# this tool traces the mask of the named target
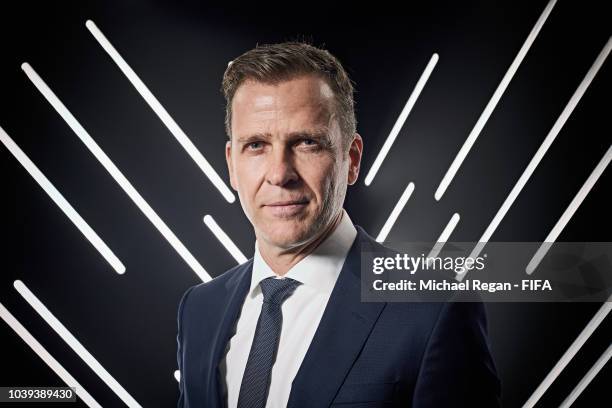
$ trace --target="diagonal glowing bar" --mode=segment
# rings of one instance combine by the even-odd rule
[[[19,147],[5,131],[0,126],[0,140],[6,147],[9,151],[19,162],[47,194],[95,248],[117,273],[121,274],[125,273],[126,269],[124,265],[104,242],[48,179]]]
[[[148,88],[117,51],[104,35],[98,28],[93,21],[88,20],[85,25],[94,37],[132,84],[184,149],[229,203],[235,202],[235,196],[202,154]]]
[[[572,391],[568,397],[564,400],[560,406],[560,408],[568,408],[571,406],[593,379],[601,370],[606,364],[612,356],[612,344],[610,344],[606,350],[587,373],[583,378],[576,386]]]
[[[576,354],[612,309],[612,295],[600,308],[560,359],[523,406],[523,408],[531,408],[535,405],[550,386]]]
[[[434,53],[417,83],[398,118],[369,171],[366,176],[364,181],[366,186],[370,185],[380,168],[383,162],[390,150],[399,133],[422,91],[438,61],[439,57],[437,53]]]
[[[41,93],[65,121],[107,171],[114,179],[135,204],[184,260],[205,283],[212,278],[170,229],[144,199],[98,145],[72,114],[26,61],[21,67],[31,81]]]
[[[91,408],[101,408],[100,404],[96,402],[93,398],[59,362],[42,346],[20,322],[0,303],[0,316],[27,345],[54,371],[62,380],[67,386],[75,388],[76,393],[87,406]]]
[[[376,239],[379,243],[384,241],[389,233],[414,190],[415,186],[413,182],[410,182],[402,194],[396,205],[379,233]]]
[[[440,252],[457,225],[460,220],[460,216],[458,213],[454,213],[433,247],[427,256],[427,258],[432,258],[437,257]]]
[[[554,243],[576,211],[589,193],[592,188],[609,164],[612,159],[612,144],[588,178],[546,238],[544,243],[540,246],[526,267],[526,273],[531,275],[538,266],[550,248],[550,243]]]
[[[557,0],[551,0],[547,5],[534,26],[494,93],[481,114],[474,127],[447,171],[435,193],[435,199],[439,201],[447,189],[467,155],[476,141],[485,125],[512,79],[536,38],[552,10]]]
[[[16,280],[13,285],[19,293],[45,321],[73,350],[123,402],[129,407],[142,407],[133,398],[104,368],[48,309],[26,286],[22,281]]]
[[[482,251],[531,176],[542,159],[554,141],[564,125],[577,105],[608,56],[612,48],[612,38],[611,36],[582,81],[570,99],[539,148],[500,208],[472,251],[470,257],[476,258]],[[458,274],[456,279],[461,281],[467,272],[462,274]]]
[[[248,260],[246,257],[235,244],[210,215],[205,215],[203,220],[207,227],[212,231],[215,236],[222,244],[240,265]]]

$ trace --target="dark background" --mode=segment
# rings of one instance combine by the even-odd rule
[[[210,213],[247,256],[252,257],[254,234],[238,202],[228,204],[181,147],[85,27],[85,20],[92,19],[229,185],[224,156],[224,101],[219,90],[223,72],[229,60],[258,44],[301,38],[326,47],[343,62],[356,84],[358,131],[364,137],[365,149],[359,183],[349,189],[345,207],[354,221],[376,236],[408,183],[414,181],[415,191],[388,237],[390,241],[435,241],[454,212],[462,217],[450,240],[477,242],[610,36],[610,15],[604,2],[559,1],[442,200],[436,203],[433,196],[439,183],[541,13],[547,1],[459,2],[406,2],[401,6],[377,2],[359,10],[353,6],[305,3],[210,6],[193,1],[28,2],[20,8],[4,5],[0,17],[0,124],[128,268],[124,276],[116,273],[5,148],[0,146],[2,209],[0,300],[102,406],[121,406],[121,401],[52,330],[13,288],[13,281],[20,278],[142,406],[173,406],[176,402],[176,310],[183,291],[201,281],[143,215],[24,75],[19,64],[29,62],[170,228],[214,277],[236,264],[201,220]],[[491,240],[542,242],[610,145],[610,61],[606,62]],[[525,402],[593,315],[601,304],[488,304],[491,347],[502,379],[504,406],[516,407]],[[65,385],[6,324],[0,323],[0,385],[40,386]],[[560,236],[558,241],[610,241],[610,190],[612,174],[608,168]],[[606,348],[612,333],[609,316],[540,400],[539,407],[558,406]],[[362,181],[433,52],[440,54],[439,62],[372,185],[366,188]],[[602,406],[609,403],[610,363],[577,400],[575,406]]]

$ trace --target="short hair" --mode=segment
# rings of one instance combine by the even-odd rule
[[[339,60],[328,51],[303,42],[292,41],[276,44],[258,45],[254,48],[244,53],[229,63],[223,77],[222,89],[226,102],[226,109],[225,126],[227,135],[231,139],[232,101],[237,90],[245,81],[250,80],[266,84],[275,84],[305,75],[315,75],[324,79],[331,88],[334,94],[335,103],[334,112],[337,116],[346,149],[356,131],[356,122],[354,109],[353,84]]]

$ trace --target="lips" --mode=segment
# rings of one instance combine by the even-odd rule
[[[273,202],[268,204],[264,206],[268,213],[274,217],[287,219],[296,216],[304,211],[308,204],[308,200],[304,199],[299,199],[297,200],[286,200]]]
[[[269,206],[284,206],[295,205],[306,204],[308,201],[304,199],[300,199],[298,200],[294,200],[280,201],[268,204],[266,205]]]

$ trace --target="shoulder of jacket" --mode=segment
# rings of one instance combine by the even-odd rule
[[[246,270],[251,267],[253,260],[251,257],[247,262],[235,266],[218,276],[207,282],[205,282],[192,286],[186,290],[185,295],[189,294],[189,298],[195,298],[208,297],[212,294],[219,292],[219,291],[224,292],[227,286],[232,280],[239,279]]]

